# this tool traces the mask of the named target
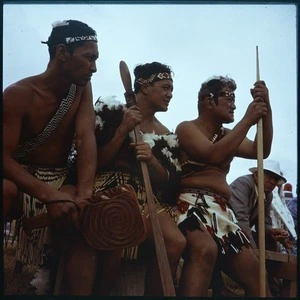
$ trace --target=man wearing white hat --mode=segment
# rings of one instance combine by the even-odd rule
[[[248,170],[253,174],[241,176],[236,179],[230,184],[231,196],[229,203],[234,212],[240,226],[243,231],[248,237],[253,248],[258,248],[258,187],[257,189],[258,180],[257,167],[253,167]],[[274,251],[277,251],[277,242],[280,242],[284,247],[289,249],[293,248],[292,242],[289,238],[289,232],[281,228],[272,228],[272,223],[271,212],[273,196],[273,191],[277,186],[286,182],[286,180],[283,176],[278,162],[274,160],[264,160],[263,164],[264,174],[264,190],[265,212],[265,225],[266,249]],[[280,280],[268,275],[268,283],[273,296],[279,296],[280,286],[281,285]]]
[[[253,173],[252,174],[241,176],[234,180],[230,185],[232,194],[229,203],[235,213],[239,225],[247,235],[253,248],[258,248],[257,242],[258,224],[258,193],[257,184],[258,180],[257,167],[253,167],[248,170]],[[265,207],[265,220],[266,242],[266,248],[270,250],[275,250],[277,241],[281,243],[286,247],[291,248],[291,243],[288,242],[289,233],[285,230],[280,228],[272,228],[271,209],[271,205],[273,198],[273,191],[277,185],[287,182],[286,180],[281,174],[279,163],[274,160],[264,160],[263,164],[264,172],[264,185]],[[255,231],[251,231],[254,226]]]

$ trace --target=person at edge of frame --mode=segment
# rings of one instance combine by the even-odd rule
[[[96,61],[99,55],[96,31],[84,23],[76,20],[55,21],[47,43],[50,59],[46,69],[43,73],[22,79],[6,88],[3,93],[3,170],[4,178],[3,182],[4,220],[15,218],[20,220],[20,224],[16,254],[16,259],[19,264],[52,268],[49,244],[49,227],[35,229],[31,235],[27,236],[23,229],[23,221],[25,217],[33,217],[47,212],[54,224],[51,228],[56,226],[60,230],[78,227],[78,206],[88,201],[92,197],[96,166],[97,154],[95,134],[95,117],[90,79],[96,71]],[[70,237],[69,243],[73,245],[68,248],[68,258],[66,262],[66,276],[69,286],[69,294],[76,295],[89,294],[88,285],[81,285],[90,269],[93,258],[89,249],[82,250],[80,244],[74,243]],[[68,157],[74,141],[78,155],[76,168],[77,176],[77,185],[71,184],[70,171],[68,164]],[[84,262],[81,258],[82,251],[89,252]],[[57,242],[57,236],[51,234],[52,242]]]

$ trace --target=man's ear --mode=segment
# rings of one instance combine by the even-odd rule
[[[64,61],[70,56],[70,53],[67,48],[64,44],[59,44],[56,49],[56,57],[61,60]]]
[[[205,100],[209,101],[208,102],[207,108],[208,107],[210,109],[211,109],[215,106],[211,103],[213,102],[214,102],[214,101],[213,97],[209,96],[207,96]]]
[[[149,93],[149,89],[150,87],[149,83],[144,83],[142,84],[140,89],[143,94],[146,95]]]
[[[254,179],[257,184],[258,181],[258,174],[259,173],[255,172],[253,174]]]

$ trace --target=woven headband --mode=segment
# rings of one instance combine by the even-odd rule
[[[60,44],[62,43],[67,45],[73,43],[83,41],[93,41],[97,42],[97,36],[95,35],[81,35],[83,36],[65,37],[61,37],[53,38],[51,39],[51,43],[49,43],[49,38],[47,42],[42,41],[43,44],[47,44],[48,46]],[[53,29],[60,27],[70,26],[70,22],[68,21],[57,21],[52,24]]]
[[[64,38],[64,43],[66,44],[70,44],[75,42],[86,41],[93,41],[97,42],[97,36],[93,35],[88,35],[90,36],[82,36],[72,37],[68,37]],[[42,41],[43,44],[48,44],[48,46],[51,45],[52,43],[50,44],[48,40],[47,42]],[[59,43],[53,43],[53,45],[57,44]]]
[[[93,41],[97,42],[97,36],[93,35],[88,35],[90,36],[83,36],[71,37],[67,37],[65,38],[66,44],[68,44],[81,41]]]
[[[149,83],[160,80],[172,80],[171,74],[166,72],[162,72],[160,73],[152,74],[148,79],[140,78],[136,79],[135,81],[140,84],[147,83]]]

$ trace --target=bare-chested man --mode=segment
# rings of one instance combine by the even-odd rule
[[[150,219],[144,181],[141,170],[140,161],[144,161],[147,165],[153,191],[156,201],[156,209],[163,236],[171,272],[175,279],[178,262],[186,245],[185,238],[178,228],[169,212],[176,202],[176,192],[180,178],[177,171],[178,155],[178,143],[175,134],[170,132],[168,128],[159,121],[156,116],[156,112],[166,112],[172,98],[173,86],[172,72],[170,66],[157,62],[136,65],[134,72],[134,90],[136,98],[136,105],[129,107],[116,101],[104,102],[100,100],[96,102],[96,116],[97,120],[96,135],[98,146],[98,168],[94,188],[96,192],[124,183],[131,184],[136,192],[141,213],[147,229],[146,239],[142,247],[147,250],[149,260],[145,280],[144,296],[162,296],[163,292],[160,278],[160,274],[154,248],[154,235]],[[113,258],[114,267],[106,267],[106,290],[114,284],[114,276],[118,269],[118,264],[120,257],[117,252],[110,256]],[[124,249],[124,258],[131,260],[137,258],[137,248]],[[134,142],[134,136],[132,130],[139,124],[142,141]]]
[[[62,219],[76,224],[78,213],[75,203],[84,201],[92,196],[96,166],[95,117],[90,80],[92,76],[96,71],[96,61],[99,56],[96,32],[86,24],[75,20],[54,23],[52,31],[47,42],[50,56],[50,60],[44,73],[23,79],[7,87],[3,94],[4,121],[3,125],[4,141],[3,150],[4,172],[4,220],[9,214],[13,214],[16,207],[22,207],[21,218],[38,215],[48,211],[51,218],[58,222]],[[37,229],[30,238],[25,234],[21,225],[17,248],[16,259],[24,264],[39,265],[44,264],[44,244],[47,228]],[[75,141],[78,154],[77,165],[77,182],[72,186],[64,183],[68,173],[67,160],[73,141]],[[75,282],[72,293],[77,294],[78,280],[84,276],[84,272],[77,272],[69,272],[70,280]],[[74,246],[74,254],[70,255],[69,265],[72,265],[72,260],[76,261],[78,270],[81,266],[82,260],[78,259],[78,252]],[[83,270],[89,268],[89,262],[85,259]]]
[[[182,151],[181,155],[182,175],[179,197],[177,207],[179,212],[178,225],[187,238],[187,248],[184,258],[184,264],[180,281],[180,294],[186,296],[206,296],[214,266],[219,255],[220,268],[230,276],[244,288],[246,296],[259,296],[259,262],[249,245],[249,241],[238,225],[235,216],[227,204],[230,197],[230,189],[225,178],[230,168],[230,164],[234,156],[255,159],[257,155],[257,140],[249,140],[246,136],[250,128],[256,124],[260,118],[263,118],[263,131],[264,143],[263,156],[267,157],[270,153],[273,134],[272,121],[272,116],[267,87],[263,81],[256,82],[251,92],[253,99],[241,121],[231,130],[223,127],[224,123],[232,123],[234,119],[236,82],[230,78],[219,76],[208,80],[202,84],[198,95],[198,108],[199,116],[195,120],[185,121],[179,124],[176,130]],[[270,295],[268,288],[266,295]]]

